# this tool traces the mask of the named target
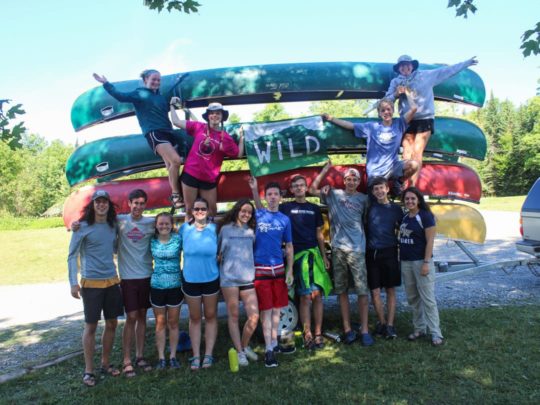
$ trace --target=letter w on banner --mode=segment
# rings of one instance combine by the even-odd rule
[[[324,124],[320,116],[302,118],[265,123],[243,124],[247,158],[251,173],[256,177],[289,170],[328,160],[326,140],[322,135]]]

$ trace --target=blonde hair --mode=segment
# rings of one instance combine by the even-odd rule
[[[377,104],[377,112],[380,113],[380,109],[382,108],[382,104],[387,104],[391,106],[393,111],[394,109],[394,102],[391,100],[387,98],[382,98]]]

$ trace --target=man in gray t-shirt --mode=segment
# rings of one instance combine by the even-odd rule
[[[368,196],[357,191],[360,181],[360,174],[355,168],[346,168],[343,174],[345,190],[332,189],[328,185],[319,190],[319,185],[332,166],[330,160],[323,168],[311,185],[309,191],[312,194],[320,197],[322,203],[328,205],[331,230],[332,262],[334,278],[334,292],[339,295],[340,306],[344,331],[344,341],[349,344],[357,340],[356,332],[351,329],[348,290],[349,272],[354,282],[354,289],[358,296],[358,301],[361,325],[361,340],[363,346],[371,346],[374,342],[368,330],[368,299],[369,289],[367,285],[367,275],[365,263],[365,246],[364,217],[367,211]]]

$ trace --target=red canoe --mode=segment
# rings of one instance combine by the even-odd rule
[[[167,177],[153,178],[118,181],[87,186],[76,191],[69,196],[64,205],[63,217],[65,225],[69,226],[73,220],[79,219],[82,209],[90,200],[93,193],[97,190],[105,190],[110,194],[112,201],[116,204],[118,213],[129,213],[127,197],[130,191],[138,188],[144,190],[148,195],[147,210],[171,206],[168,198],[171,192]],[[477,174],[470,168],[461,164],[437,162],[425,162],[416,185],[420,190],[431,198],[440,199],[461,200],[479,203],[481,195],[481,183]],[[251,198],[251,191],[248,184],[250,171],[238,171],[234,172],[222,172],[218,184],[218,202],[236,201],[241,198]],[[283,190],[285,196],[291,196],[288,190],[288,185],[291,178],[298,174],[304,175],[310,183],[320,171],[321,167],[308,167],[295,170],[259,177],[258,182],[261,195],[265,184],[271,181],[278,182]],[[343,179],[341,174],[345,167],[356,167],[360,172],[363,178],[358,190],[365,192],[367,183],[364,165],[333,166],[322,183],[321,187],[327,184],[337,188],[344,188]]]

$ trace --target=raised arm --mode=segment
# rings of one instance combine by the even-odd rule
[[[250,176],[249,183],[250,189],[251,187],[254,203],[255,203],[256,209],[262,209],[263,207],[260,197],[258,189],[258,184],[256,178],[252,176]]]
[[[463,70],[471,66],[479,63],[475,56],[465,61],[454,65],[442,67],[437,69],[431,70],[423,71],[424,75],[427,75],[428,79],[431,83],[433,87],[434,86],[439,84]]]
[[[324,120],[322,121],[327,121],[339,126],[345,129],[353,131],[352,130],[354,129],[354,125],[352,122],[333,117],[334,116],[324,113],[320,115],[322,116],[320,117]]]
[[[320,183],[327,173],[332,166],[331,160],[329,159],[327,163],[322,169],[321,171],[313,181],[310,186],[308,191],[310,194],[320,198],[321,196],[321,189],[319,189],[319,187]]]
[[[172,97],[170,101],[170,107],[171,121],[173,124],[175,126],[182,129],[186,129],[186,121],[179,118],[176,111],[175,105],[177,105],[180,101],[181,100],[177,97]]]
[[[141,100],[137,91],[127,92],[121,92],[116,89],[115,86],[110,83],[104,75],[99,75],[95,73],[93,75],[94,79],[103,85],[103,87],[112,97],[121,102],[128,102],[135,103]]]

